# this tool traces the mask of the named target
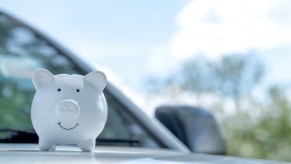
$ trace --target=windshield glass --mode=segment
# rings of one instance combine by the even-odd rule
[[[45,68],[49,70],[54,74],[66,73],[69,74],[82,74],[83,71],[78,68],[72,61],[64,55],[56,48],[51,45],[45,40],[28,29],[15,20],[2,14],[0,17],[0,140],[4,142],[15,142],[10,138],[13,136],[23,134],[22,132],[34,132],[30,117],[31,104],[35,91],[31,81],[32,72],[39,68]],[[122,111],[122,105],[113,97],[105,91],[105,95],[108,105],[108,120],[104,130],[98,138],[97,144],[120,146],[138,146],[156,148],[161,147],[131,116]],[[18,142],[25,142],[26,137],[23,137],[23,141]]]

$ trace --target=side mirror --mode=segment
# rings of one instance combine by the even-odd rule
[[[215,154],[223,155],[226,154],[226,142],[223,131],[217,122],[212,113],[206,110],[200,108],[189,106],[161,106],[156,109],[155,113],[155,117],[179,139],[191,150],[198,153]]]

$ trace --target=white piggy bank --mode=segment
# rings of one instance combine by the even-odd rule
[[[92,151],[95,147],[95,139],[100,134],[104,127],[107,119],[107,106],[105,98],[102,92],[106,85],[107,81],[106,76],[101,71],[93,71],[85,76],[77,75],[69,75],[65,74],[53,75],[47,70],[43,69],[39,69],[34,72],[32,79],[32,81],[36,91],[32,104],[31,113],[32,124],[39,138],[39,147],[41,150],[48,151],[58,145],[76,145],[83,151]]]

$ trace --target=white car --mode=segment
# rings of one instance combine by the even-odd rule
[[[156,117],[166,126],[163,126],[156,120],[150,118],[145,114],[129,99],[116,87],[109,82],[104,91],[105,96],[108,104],[108,119],[105,128],[96,141],[96,149],[91,153],[83,152],[76,147],[69,147],[61,146],[57,147],[56,151],[40,151],[37,144],[38,140],[31,123],[30,112],[32,99],[35,91],[32,85],[31,78],[32,72],[38,68],[45,68],[56,74],[62,73],[75,74],[85,74],[96,69],[75,55],[65,49],[48,37],[6,13],[0,12],[0,163],[84,163],[144,163],[148,162],[159,163],[277,163],[281,163],[277,161],[271,161],[239,158],[220,155],[197,154],[199,153],[225,154],[226,150],[226,146],[224,136],[211,113],[198,108],[183,106],[164,106],[157,109]]]

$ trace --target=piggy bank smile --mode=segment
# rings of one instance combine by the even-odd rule
[[[66,128],[61,125],[61,122],[58,123],[58,124],[62,129],[67,130],[72,130],[78,126],[80,125],[78,124],[77,122],[75,126],[70,128]]]
[[[39,146],[40,150],[47,151],[59,145],[76,145],[83,151],[91,151],[95,148],[96,138],[104,128],[107,118],[107,107],[106,100],[102,92],[106,85],[107,81],[105,74],[99,71],[94,71],[84,76],[63,74],[55,75],[51,74],[48,70],[41,69],[35,71],[32,78],[32,81],[36,91],[32,104],[31,111],[31,118],[33,126],[39,138]]]

